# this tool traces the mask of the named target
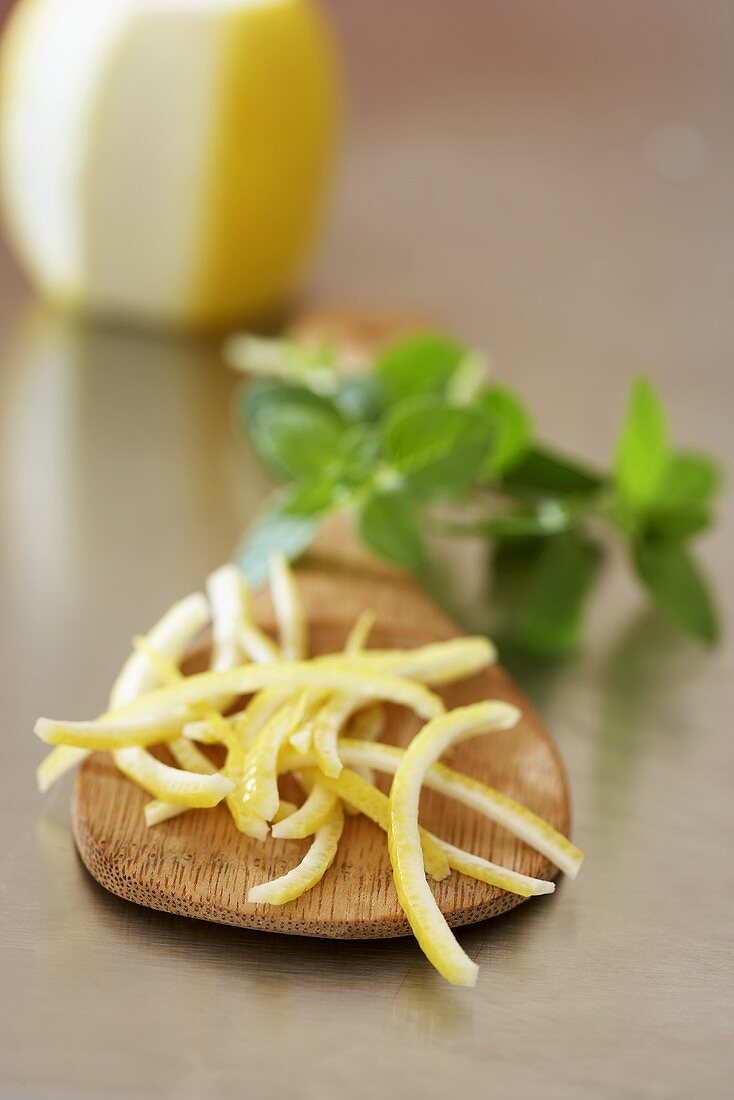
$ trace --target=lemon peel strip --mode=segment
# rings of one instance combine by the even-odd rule
[[[210,775],[215,774],[217,770],[208,757],[197,748],[195,743],[179,738],[168,743],[168,749],[172,754],[178,766],[186,771]],[[188,810],[190,806],[171,803],[156,799],[146,804],[144,808],[144,820],[149,827],[184,813]]]
[[[232,728],[242,744],[244,750],[249,749],[264,725],[293,695],[288,689],[265,689],[254,696],[244,709],[226,716],[226,720]],[[204,744],[221,744],[221,740],[206,717],[185,723],[182,732],[184,738]]]
[[[200,774],[214,774],[218,770],[207,756],[199,750],[193,742],[182,738],[178,738],[168,743],[168,748],[180,768]]]
[[[135,746],[140,747],[152,745],[179,736],[186,719],[185,713],[169,715],[158,715],[123,718],[106,718],[89,721],[68,722],[39,718],[34,727],[34,731],[39,738],[49,744],[66,745],[89,750],[112,750]]]
[[[310,721],[292,733],[289,740],[291,745],[299,752],[303,754],[307,754],[312,746],[313,723],[314,722]]]
[[[501,866],[450,844],[426,830],[421,833],[430,838],[444,853],[450,868],[481,881],[524,896],[532,896],[554,892],[555,884],[547,880],[531,877]],[[362,747],[359,743],[343,741],[346,763],[355,764],[365,758],[380,771],[395,772],[405,752],[392,746],[381,745],[369,746],[369,753],[362,752]],[[378,824],[382,825],[382,810],[376,805],[372,814],[364,809],[368,797],[374,800],[374,796],[363,789],[358,793],[353,790],[355,797],[353,804]],[[293,755],[284,758],[282,770],[286,771],[297,764]],[[378,796],[384,808],[388,801],[387,797],[378,791]],[[394,751],[395,756],[386,758],[382,753],[382,749]],[[315,760],[315,755],[311,754],[308,764]],[[299,766],[303,768],[307,764],[301,759]],[[432,785],[427,780],[425,786]],[[328,784],[332,789],[336,789],[332,784]],[[460,773],[453,773],[461,778]],[[343,772],[342,774],[359,774]]]
[[[193,639],[210,620],[209,608],[205,596],[198,591],[173,604],[144,636],[125,663],[110,692],[109,707],[114,710],[131,705],[159,681],[179,676],[177,665]],[[142,747],[131,747],[113,752],[113,759],[117,767],[159,800],[169,803],[181,802],[181,791],[186,792],[185,779],[175,779],[176,775],[183,776],[181,772],[162,764]],[[216,794],[211,790],[194,796],[206,799],[205,805],[212,805]],[[175,797],[170,797],[171,790],[176,792]],[[206,782],[211,783],[211,777],[207,777]]]
[[[246,756],[242,764],[241,795],[246,810],[270,821],[277,809],[279,799],[277,782],[278,772],[278,759],[281,749],[293,731],[302,721],[304,708],[308,701],[306,692],[299,692],[291,702],[284,705],[264,725]]]
[[[39,792],[44,793],[65,774],[79,764],[88,754],[90,750],[68,745],[58,745],[51,752],[47,754],[36,769],[36,779]]]
[[[250,746],[264,724],[292,694],[284,689],[270,689],[254,695],[245,708],[226,716],[226,720],[232,727],[246,750]],[[184,738],[204,744],[217,744],[222,742],[205,717],[185,723],[182,732]]]
[[[476,983],[478,968],[462,949],[448,925],[425,879],[418,814],[420,795],[425,774],[440,755],[455,743],[480,733],[511,728],[520,717],[517,708],[503,702],[487,702],[457,709],[427,724],[416,736],[406,750],[392,783],[389,801],[388,845],[395,884],[401,906],[422,949],[435,968],[452,984],[470,986]]]
[[[278,646],[267,634],[254,624],[244,624],[240,630],[239,635],[240,643],[243,649],[252,661],[259,663],[267,663],[278,661],[281,657]]]
[[[320,783],[316,783],[301,806],[290,815],[272,826],[271,831],[273,836],[279,839],[303,839],[315,833],[324,823],[336,804],[338,800],[335,794]]]
[[[441,699],[422,684],[396,675],[369,670],[347,663],[337,666],[322,665],[312,661],[278,662],[268,664],[250,665],[225,672],[203,672],[186,677],[180,684],[151,691],[125,708],[125,716],[143,713],[150,715],[207,702],[211,706],[231,695],[250,694],[270,687],[315,688],[338,692],[365,700],[381,699],[409,707],[421,717],[428,719],[443,713],[445,708]]]
[[[320,765],[324,771],[331,770],[332,774],[338,775],[341,766],[336,747],[336,736],[324,728],[320,721],[309,722],[290,737],[291,744],[302,753],[307,753],[313,742],[313,738],[317,728],[321,729],[319,742],[316,746],[320,759]],[[345,644],[344,653],[349,656],[359,653],[363,648],[375,620],[375,613],[368,610],[360,613],[350,631]],[[340,706],[327,699],[327,704],[331,706]]]
[[[320,707],[333,697],[330,692],[325,692],[314,689],[306,689],[303,693],[303,713],[306,717],[293,731],[289,738],[290,744],[301,753],[307,753],[311,748],[315,722]]]
[[[269,558],[269,578],[271,595],[280,638],[280,647],[283,660],[301,660],[306,658],[308,649],[307,628],[303,607],[293,573],[282,551],[274,551]]]
[[[238,831],[261,841],[265,840],[268,834],[268,825],[260,815],[253,813],[243,804],[242,789],[246,751],[242,740],[230,721],[212,709],[204,716],[218,741],[226,747],[226,762],[222,773],[233,783],[234,787],[226,796],[227,805]]]
[[[157,653],[173,662],[180,659],[193,638],[200,632],[209,620],[209,613],[206,600],[202,593],[193,593],[172,605],[147,633],[144,640],[147,649],[152,649]],[[110,698],[110,707],[119,707],[135,698],[137,694],[155,685],[158,679],[156,671],[151,665],[149,654],[136,650],[126,660],[112,687]],[[91,749],[59,744],[40,764],[36,772],[39,791],[44,792],[67,772],[80,763]]]
[[[343,829],[344,813],[338,804],[333,808],[325,822],[318,830],[308,851],[298,866],[279,878],[250,888],[246,899],[252,903],[265,903],[275,905],[282,905],[297,898],[320,882],[326,872],[332,865]]]
[[[445,685],[475,674],[497,661],[496,647],[485,637],[456,638],[447,642],[430,644],[401,656],[384,656],[384,665],[378,658],[378,666],[394,674],[435,686]],[[369,650],[364,656],[367,661],[372,656]]]
[[[154,671],[159,682],[163,684],[172,684],[183,680],[184,676],[175,663],[167,656],[154,648],[145,636],[136,636],[133,640],[133,647],[136,652],[144,654],[148,659],[151,667]]]
[[[117,750],[113,755],[117,766],[127,777],[147,791],[156,799],[169,803],[181,804],[193,808],[214,806],[224,799],[234,788],[234,783],[219,772],[212,775],[204,775],[186,771],[166,765],[150,754],[138,748],[133,747]]]
[[[344,652],[347,654],[354,654],[364,650],[367,640],[376,620],[376,616],[374,611],[368,609],[362,611],[358,616],[350,631],[344,646]]]
[[[182,729],[182,738],[200,744],[211,745],[222,744],[219,738],[206,719],[197,719],[185,723]]]
[[[187,805],[179,805],[158,800],[151,800],[144,808],[144,816],[146,825],[150,827],[180,815],[193,808]],[[291,803],[284,800],[280,805],[275,820],[279,820],[282,813],[285,817],[295,811],[296,807]],[[262,833],[254,834],[256,839],[262,840],[266,839],[267,829],[264,825]],[[227,798],[232,797],[228,794]]]
[[[165,821],[181,815],[189,810],[189,806],[175,804],[158,799],[154,799],[146,803],[143,811],[145,823],[147,827],[152,827]]]
[[[380,704],[373,704],[355,713],[348,726],[347,732],[350,739],[371,742],[378,741],[385,729],[387,718],[384,707]]]
[[[451,869],[501,889],[525,897],[544,895],[556,891],[554,882],[525,875],[494,863],[457,847],[431,834],[446,855]]]
[[[361,704],[362,700],[340,695],[336,695],[331,697],[318,713],[313,721],[312,734],[312,743],[320,769],[327,775],[334,778],[338,777],[342,769],[342,764],[338,751],[337,742],[340,731],[351,716]]]
[[[385,709],[381,704],[373,704],[355,713],[346,730],[349,737],[356,740],[375,741],[379,739],[384,731],[387,720]],[[368,782],[374,785],[375,781],[375,775],[372,768],[352,763],[352,768]]]
[[[285,799],[281,799],[276,813],[273,818],[273,823],[278,823],[283,821],[287,818],[292,816],[298,809],[297,805],[289,800]]]
[[[147,633],[144,640],[147,646],[175,662],[179,662],[192,639],[210,621],[209,609],[205,596],[198,591],[173,604]],[[156,670],[152,665],[147,653],[135,650],[126,661],[115,681],[110,693],[110,709],[118,709],[133,702],[146,692],[154,688],[159,680]]]
[[[205,585],[212,616],[212,649],[211,668],[215,671],[224,671],[243,663],[245,657],[240,640],[240,633],[247,620],[249,609],[249,601],[240,570],[233,564],[224,564],[207,576]]]
[[[347,662],[355,668],[385,672],[421,682],[431,686],[441,686],[472,675],[494,663],[497,655],[494,645],[485,637],[461,637],[438,643],[432,643],[413,650],[366,650],[352,654],[341,653],[327,654],[313,659],[315,664],[338,666]]]
[[[377,704],[357,713],[357,719],[352,722],[352,735],[359,739],[363,731],[370,740],[379,737],[384,727],[385,713],[383,706]],[[346,640],[344,652],[351,655],[362,652],[366,644],[370,632],[376,620],[376,614],[371,610],[365,610],[359,614]],[[330,750],[335,771],[341,768],[341,762],[338,752],[337,738],[335,736],[332,742],[327,742],[327,750]],[[375,777],[371,769],[357,767],[353,768],[365,781],[374,785]],[[324,763],[328,758],[322,743],[320,765],[324,771]],[[347,806],[347,813],[356,813],[353,807]],[[347,722],[352,716],[351,712],[347,717]],[[336,734],[342,733],[341,728]],[[309,748],[307,744],[304,751]]]
[[[585,855],[566,837],[560,833],[548,822],[511,797],[472,778],[440,764],[434,764],[425,779],[425,785],[456,800],[465,806],[476,810],[520,839],[544,856],[572,879],[576,879]]]
[[[572,842],[541,817],[511,797],[477,780],[437,762],[430,767],[424,778],[424,786],[443,794],[478,812],[502,827],[542,854],[571,878],[576,878],[585,856]],[[365,743],[344,739],[340,743],[340,751],[345,763],[353,766],[357,764],[371,767],[379,771],[395,774],[405,751],[390,745]],[[285,760],[284,765],[291,762],[296,766],[295,760]]]
[[[346,802],[352,805],[386,832],[389,820],[389,799],[380,790],[372,786],[350,769],[344,768],[338,778],[323,777],[318,771],[310,772],[314,779],[328,788]],[[438,844],[425,830],[421,830],[421,838],[425,863],[425,869],[435,880],[440,881],[450,873],[450,869],[447,857]]]
[[[237,644],[246,657],[257,663],[268,663],[279,660],[281,656],[280,648],[274,640],[258,626],[254,616],[252,602],[252,591],[244,575],[237,569],[239,587],[238,591],[239,597],[240,623],[235,629],[233,642]]]

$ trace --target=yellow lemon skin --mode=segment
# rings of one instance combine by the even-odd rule
[[[280,308],[299,282],[321,221],[338,134],[342,99],[338,59],[329,26],[313,0],[104,0],[20,0],[0,47],[0,188],[8,234],[33,283],[52,301],[84,311],[147,324],[205,328],[258,323]]]

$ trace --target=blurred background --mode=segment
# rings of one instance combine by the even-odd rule
[[[630,378],[645,371],[664,397],[677,443],[720,451],[728,445],[732,390],[734,223],[730,213],[734,182],[732,12],[729,3],[623,3],[590,9],[587,4],[414,0],[370,4],[333,0],[322,5],[334,29],[346,88],[342,137],[323,224],[305,269],[282,295],[283,321],[313,306],[375,307],[429,317],[489,353],[494,376],[513,385],[528,402],[545,437],[577,455],[607,466]],[[230,400],[234,379],[221,364],[217,338],[147,334],[130,327],[76,324],[38,302],[6,251],[0,264],[0,341],[8,482],[7,499],[33,517],[12,515],[2,528],[17,539],[26,525],[37,570],[57,569],[64,538],[51,522],[81,530],[68,505],[39,509],[38,502],[63,493],[89,501],[90,532],[79,540],[95,563],[108,562],[113,543],[140,587],[171,596],[232,548],[267,484],[231,425]],[[97,521],[121,496],[132,506],[158,519],[145,569],[124,553],[125,540],[139,538],[121,519],[113,527]],[[175,508],[202,515],[186,555],[172,554],[183,529]],[[631,586],[611,601],[615,616],[635,601]],[[88,586],[102,565],[89,565],[76,582]],[[724,531],[706,553],[723,557]],[[148,258],[132,269],[132,281],[141,281]],[[113,597],[95,591],[96,607]]]
[[[346,91],[342,143],[320,237],[284,306],[284,319],[325,303],[425,314],[490,354],[493,373],[523,394],[548,440],[606,467],[631,378],[647,372],[664,398],[678,444],[709,449],[731,468],[734,335],[734,12],[728,0],[621,0],[614,4],[536,0],[324,0],[340,51]],[[33,1095],[100,1095],[107,1073],[102,1057],[83,1063],[71,1055],[79,1023],[109,1056],[120,1038],[103,1022],[110,988],[137,1005],[151,1039],[145,1068],[152,1095],[162,1095],[171,1066],[193,1069],[180,1095],[212,1095],[239,1080],[236,1035],[222,1047],[210,1019],[257,1022],[259,1012],[219,980],[233,953],[246,976],[265,940],[207,929],[205,958],[195,965],[203,1003],[195,1022],[177,1013],[177,1035],[138,1000],[143,975],[131,951],[124,980],[114,965],[115,950],[177,943],[159,968],[160,1008],[187,1003],[193,987],[180,963],[199,933],[79,890],[82,877],[66,827],[68,786],[46,803],[50,825],[38,838],[31,776],[40,754],[29,732],[38,713],[95,713],[132,635],[229,555],[270,484],[232,423],[233,376],[222,363],[218,338],[73,321],[38,300],[4,242],[0,246],[0,545],[3,673],[11,706],[0,747],[19,779],[6,804],[14,834],[25,838],[6,880],[16,902],[5,1080]],[[731,1070],[729,1036],[713,1020],[731,1020],[730,953],[713,898],[732,891],[731,861],[721,856],[721,836],[731,822],[730,642],[709,654],[650,619],[632,579],[614,561],[592,605],[589,639],[581,657],[550,672],[529,665],[516,671],[553,732],[570,773],[577,841],[592,853],[588,876],[572,899],[566,890],[532,922],[533,967],[525,963],[531,924],[503,922],[471,933],[477,952],[491,949],[493,991],[455,1016],[414,978],[422,963],[402,945],[382,945],[355,960],[360,1020],[381,1039],[371,1083],[394,1087],[393,1064],[425,1073],[421,1043],[430,1035],[432,1086],[437,1090],[491,1071],[518,1096],[561,1095],[725,1096]],[[329,991],[328,1011],[343,1052],[336,1063],[310,1027],[326,1003],[308,984],[328,959],[351,975],[344,954],[295,946],[267,954],[282,1000],[256,986],[270,1013],[328,1090],[349,1079],[344,1066],[368,1055],[340,1026],[355,1008],[351,977]],[[700,549],[726,611],[731,610],[732,509]],[[43,937],[48,908],[82,924],[57,950]],[[279,1066],[275,1028],[252,1055],[259,1067]],[[120,1095],[132,1095],[140,1081],[121,1056],[114,1063]],[[376,973],[396,1000],[387,1022],[369,981]],[[203,1042],[220,1051],[218,1078],[207,1071]],[[698,799],[694,831],[682,829],[680,814]],[[57,1017],[62,989],[71,989],[63,1019]],[[529,1034],[543,1065],[526,1056]],[[91,965],[95,982],[78,976]]]

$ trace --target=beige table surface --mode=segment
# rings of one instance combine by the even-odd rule
[[[30,730],[38,713],[83,716],[98,710],[130,636],[227,556],[267,485],[231,426],[232,379],[207,347],[68,326],[35,308],[6,256],[0,266],[1,859],[2,1037],[0,1092],[5,1097],[353,1097],[511,1096],[517,1098],[724,1097],[732,1074],[732,763],[732,647],[706,653],[645,615],[640,597],[618,562],[610,566],[592,609],[588,643],[580,658],[548,672],[521,666],[517,675],[551,727],[568,767],[574,797],[575,833],[589,860],[576,885],[460,936],[482,971],[473,993],[443,986],[412,942],[328,943],[250,934],[148,912],[108,896],[89,879],[75,855],[69,831],[69,782],[43,800],[34,792],[33,769],[42,753]],[[461,334],[491,350],[497,375],[510,381],[529,399],[548,436],[593,459],[606,462],[629,378],[645,369],[664,392],[680,442],[709,446],[731,463],[734,257],[734,14],[726,2],[498,3],[487,0],[331,0],[349,54],[352,110],[344,170],[327,238],[307,288],[307,297],[395,303],[434,311]],[[725,603],[732,603],[731,511],[701,549]]]

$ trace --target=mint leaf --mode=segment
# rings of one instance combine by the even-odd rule
[[[492,632],[500,636],[507,636],[515,641],[516,620],[517,612],[527,594],[539,559],[546,542],[541,537],[512,540],[498,540],[493,546],[490,561],[491,590],[489,603]]]
[[[655,489],[653,497],[644,515],[644,522],[638,525],[644,536],[661,539],[684,540],[700,533],[711,525],[713,514],[712,499],[720,488],[721,476],[719,467],[707,457],[690,452],[680,452],[671,456]]]
[[[413,397],[424,395],[444,395],[455,373],[459,368],[465,356],[465,349],[449,338],[439,334],[420,334],[394,344],[382,352],[375,365],[375,376],[381,384],[389,402],[394,403]]]
[[[649,381],[642,378],[633,383],[624,422],[617,446],[614,470],[616,482],[621,496],[630,506],[641,509],[648,505],[653,498],[669,463],[670,456],[667,425],[664,411]]]
[[[406,494],[399,492],[375,492],[368,498],[359,511],[358,524],[360,536],[377,554],[397,564],[416,571],[422,570],[426,562],[426,548],[421,529],[411,500]]]
[[[470,350],[465,352],[448,385],[445,392],[447,403],[459,406],[468,406],[474,401],[481,389],[489,369],[487,359],[477,351]]]
[[[268,548],[279,545],[292,556],[307,544],[324,516],[337,507],[356,507],[361,538],[379,554],[428,578],[427,553],[421,525],[428,516],[448,533],[484,537],[492,541],[499,590],[491,606],[501,616],[504,608],[516,639],[527,649],[548,653],[571,649],[579,637],[585,600],[600,561],[597,548],[583,533],[586,523],[616,528],[631,547],[635,569],[658,606],[694,634],[711,641],[718,631],[708,586],[683,545],[710,524],[721,479],[718,466],[702,454],[670,449],[665,414],[650,383],[643,379],[633,384],[611,476],[535,442],[531,418],[517,395],[503,386],[485,386],[483,359],[444,335],[422,333],[384,350],[371,374],[340,378],[334,350],[249,337],[229,343],[226,352],[240,367],[281,379],[253,386],[239,407],[256,450],[273,474],[289,483],[291,489],[270,507],[238,554],[251,577],[264,576]],[[422,512],[425,503],[443,500],[471,505],[463,514],[487,518],[458,523],[459,509],[452,508],[453,520]]]
[[[704,504],[710,500],[719,490],[721,482],[721,473],[717,464],[707,457],[693,452],[678,452],[669,458],[656,485],[653,497],[654,507],[671,510]]]
[[[286,386],[278,383],[258,383],[246,392],[242,409],[251,440],[258,454],[272,473],[280,479],[309,480],[325,474],[333,463],[347,426],[346,422],[330,400],[301,387]]]
[[[332,509],[336,501],[336,485],[332,480],[323,479],[294,486],[283,501],[283,513],[292,516],[310,517],[322,515]]]
[[[323,514],[303,515],[291,515],[288,511],[289,495],[280,493],[257,515],[244,539],[234,554],[234,560],[253,587],[259,587],[268,577],[268,560],[272,550],[281,550],[289,561],[299,557],[318,532]]]
[[[633,561],[636,572],[656,605],[663,613],[688,632],[710,644],[717,639],[719,631],[716,613],[707,583],[693,558],[681,543],[648,540],[640,540],[633,548]]]
[[[412,492],[429,499],[461,493],[476,481],[478,469],[490,444],[489,428],[485,420],[472,410],[448,406],[436,397],[426,397],[399,404],[388,417],[383,430],[383,456]]]
[[[288,410],[270,425],[269,444],[277,464],[296,482],[328,474],[335,464],[344,432],[344,428],[320,410],[302,407]]]
[[[493,440],[491,449],[481,469],[482,480],[491,480],[512,467],[529,449],[532,439],[533,429],[531,417],[518,397],[509,389],[499,386],[493,386],[480,393],[472,406],[487,417],[492,429]]]
[[[384,409],[386,398],[384,389],[378,379],[371,375],[364,375],[345,379],[341,381],[333,396],[334,403],[344,416],[355,422],[364,421],[372,422],[379,418]]]
[[[467,536],[483,536],[499,540],[513,539],[543,538],[560,533],[570,528],[574,520],[573,511],[558,500],[543,500],[534,512],[517,512],[468,523],[454,522],[442,523],[440,528],[452,534]]]
[[[374,471],[381,452],[381,442],[378,430],[370,425],[355,425],[348,429],[342,440],[339,473],[339,482],[350,490],[372,481]]]
[[[713,519],[711,505],[704,503],[699,503],[673,509],[654,509],[646,516],[643,531],[645,536],[664,540],[681,541],[689,539],[710,527]]]
[[[560,653],[574,648],[579,643],[583,622],[583,610],[600,562],[600,554],[596,545],[577,533],[570,531],[546,541],[537,556],[524,596],[517,609],[516,635],[519,641],[526,648],[542,654]]]
[[[587,495],[599,489],[604,483],[602,476],[589,467],[541,446],[534,446],[509,470],[503,475],[503,483],[508,489],[565,496]]]

